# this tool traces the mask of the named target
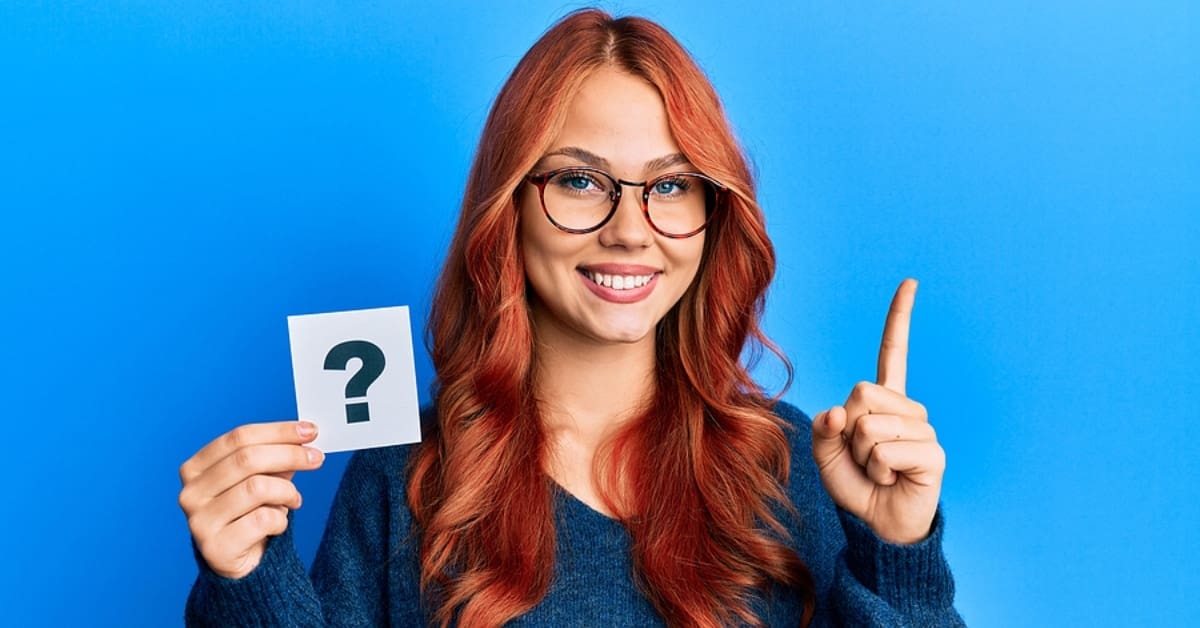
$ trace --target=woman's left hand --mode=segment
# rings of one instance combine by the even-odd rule
[[[817,415],[813,422],[813,454],[826,490],[838,506],[862,519],[885,541],[901,544],[916,543],[928,535],[936,512],[945,465],[945,454],[928,419],[925,407],[905,395],[907,349],[911,314],[917,286],[916,280],[905,279],[896,291],[886,322],[880,350],[876,383],[862,382],[857,384],[843,406],[836,406]]]

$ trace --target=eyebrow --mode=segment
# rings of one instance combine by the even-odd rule
[[[606,170],[611,170],[611,164],[607,159],[584,149],[573,146],[567,146],[555,150],[543,156],[535,165],[535,169],[544,169],[544,162],[547,158],[558,155],[574,158],[589,166]],[[646,161],[643,167],[645,172],[653,172],[663,170],[673,166],[691,163],[683,153],[676,152]]]

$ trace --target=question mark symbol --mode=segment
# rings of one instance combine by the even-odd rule
[[[350,358],[360,358],[362,367],[348,381],[345,388],[346,399],[366,397],[368,387],[377,380],[384,369],[386,361],[382,350],[372,343],[361,340],[351,340],[336,345],[328,353],[324,362],[324,370],[345,370]],[[353,403],[348,403],[346,407],[347,423],[368,422],[370,419],[367,401]]]

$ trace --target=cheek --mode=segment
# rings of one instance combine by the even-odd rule
[[[685,269],[691,276],[689,284],[695,281],[705,252],[705,246],[704,232],[685,240],[674,242],[677,246],[673,254],[679,267]]]
[[[526,195],[521,201],[518,234],[527,278],[533,283],[535,288],[544,287],[558,275],[564,274],[571,265],[577,254],[580,242],[565,235],[546,220],[535,192],[532,196]]]
[[[527,274],[531,271],[531,267],[539,266],[544,260],[545,254],[545,236],[541,229],[542,225],[540,223],[544,221],[536,191],[531,194],[527,193],[521,195],[518,201],[519,216],[518,229],[519,244],[524,258]]]

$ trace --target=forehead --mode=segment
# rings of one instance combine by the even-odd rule
[[[645,163],[680,151],[670,132],[665,106],[656,88],[640,78],[613,68],[606,67],[597,70],[586,78],[569,105],[563,126],[547,153],[566,147],[577,147],[605,158],[619,174],[640,174]]]

